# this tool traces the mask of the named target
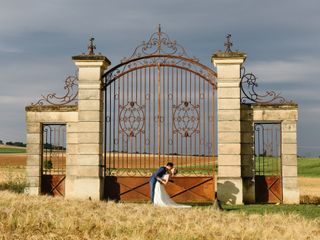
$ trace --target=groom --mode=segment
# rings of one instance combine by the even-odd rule
[[[168,162],[166,165],[161,167],[154,173],[152,175],[150,178],[149,182],[150,186],[150,195],[151,201],[153,204],[154,196],[154,191],[156,183],[159,179],[160,181],[163,176],[164,175],[173,168],[174,164],[172,162]]]

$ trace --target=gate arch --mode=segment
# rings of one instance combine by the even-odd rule
[[[160,26],[157,32],[152,34],[149,40],[138,46],[129,58],[125,58],[117,65],[103,75],[103,87],[105,99],[104,140],[104,164],[106,184],[106,197],[115,199],[136,201],[149,199],[148,180],[150,175],[157,168],[169,161],[174,163],[180,172],[173,182],[168,184],[167,192],[178,202],[206,202],[214,200],[214,165],[215,161],[214,152],[214,113],[216,81],[216,73],[211,69],[200,63],[198,59],[189,57],[184,48],[175,41],[171,41],[168,35],[160,30]]]

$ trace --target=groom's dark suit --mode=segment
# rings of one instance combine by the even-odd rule
[[[149,182],[150,186],[150,195],[151,201],[153,204],[154,196],[154,191],[157,180],[157,177],[162,178],[164,174],[165,175],[167,171],[166,167],[163,166],[161,167],[154,173],[152,175],[150,178]]]

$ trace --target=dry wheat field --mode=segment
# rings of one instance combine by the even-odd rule
[[[108,239],[163,239],[167,240],[174,239],[220,239],[224,240],[257,239],[320,239],[320,218],[309,219],[297,214],[273,213],[264,214],[246,213],[239,211],[219,211],[210,206],[204,207],[194,207],[190,209],[177,209],[155,208],[148,204],[116,203],[112,202],[71,200],[41,196],[36,197],[4,191],[0,191],[0,239]],[[0,184],[10,181],[20,183],[25,179],[25,154],[0,154]],[[320,197],[320,178],[308,177],[299,177],[299,184],[301,195]]]
[[[309,220],[297,215],[272,214],[260,215],[218,211],[211,207],[195,207],[191,209],[179,209],[157,208],[153,207],[149,204],[137,204],[91,201],[68,200],[43,196],[35,197],[3,191],[0,198],[0,239],[120,239],[166,239],[179,239],[183,240],[194,239],[223,239],[227,240],[254,239],[300,239],[319,239],[320,233],[320,219]]]

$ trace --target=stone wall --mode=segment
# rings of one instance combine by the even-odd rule
[[[253,127],[255,122],[268,122],[281,123],[281,162],[283,194],[283,203],[299,203],[299,193],[297,173],[297,132],[298,108],[297,104],[281,104],[277,105],[271,104],[254,104],[250,105],[241,105],[242,112],[241,115],[241,136],[242,141],[241,145],[242,163],[242,172],[244,191],[244,202],[252,203],[255,202],[254,183],[253,179],[255,166],[253,154]]]
[[[27,106],[26,109],[27,141],[27,164],[26,171],[28,186],[27,192],[32,195],[39,195],[41,190],[41,172],[42,138],[42,124],[66,124],[66,137],[67,141],[66,152],[66,194],[68,191],[68,185],[69,175],[71,175],[75,168],[77,155],[77,138],[78,116],[78,108],[75,104],[71,106]]]

